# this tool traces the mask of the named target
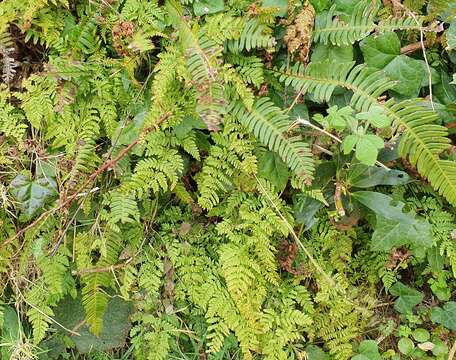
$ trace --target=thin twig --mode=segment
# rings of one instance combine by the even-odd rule
[[[135,146],[141,141],[143,140],[144,136],[152,130],[152,128],[145,128],[137,139],[121,150],[115,158],[111,160],[107,160],[102,166],[89,176],[89,177],[80,187],[75,193],[70,196],[62,203],[60,205],[42,213],[38,218],[24,228],[20,230],[13,236],[4,241],[0,246],[0,249],[9,244],[24,234],[24,233],[32,228],[52,214],[68,206],[76,199],[77,199],[79,194],[102,173],[116,164]],[[160,118],[155,125],[157,127],[168,118],[172,115],[168,112],[160,117]]]
[[[422,49],[422,45],[421,41],[415,43],[409,44],[401,48],[400,51],[401,54],[409,54],[421,49]],[[438,38],[434,41],[427,41],[424,43],[426,47],[432,46],[436,43],[440,43],[441,41],[441,37],[436,37]]]

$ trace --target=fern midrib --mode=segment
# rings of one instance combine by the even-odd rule
[[[318,29],[314,29],[313,33],[316,34],[328,32],[344,32],[358,30],[367,31],[371,32],[372,31],[393,31],[398,29],[409,30],[421,29],[423,26],[413,25],[402,25],[404,26],[396,25],[382,25],[374,24],[370,26],[364,25],[340,27],[327,27]]]
[[[305,80],[312,81],[325,84],[332,84],[336,86],[340,86],[350,90],[354,93],[358,93],[374,102],[379,106],[385,109],[388,115],[394,118],[395,122],[405,127],[407,132],[412,135],[415,140],[424,151],[428,155],[433,159],[440,172],[444,177],[447,184],[452,188],[454,193],[456,193],[456,185],[454,185],[447,175],[444,169],[440,166],[440,162],[438,158],[433,154],[425,143],[410,126],[405,122],[394,112],[380,102],[374,97],[360,88],[352,85],[353,84],[342,81],[325,78],[315,78],[310,76],[304,75],[299,75],[293,74],[291,76]],[[278,72],[286,75],[288,75],[283,72]]]

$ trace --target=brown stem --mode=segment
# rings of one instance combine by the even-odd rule
[[[426,41],[422,44],[421,42],[417,42],[415,43],[409,44],[401,48],[400,53],[403,54],[409,54],[419,50],[422,49],[422,45],[426,46],[424,47],[429,47],[435,44],[436,43],[440,43],[441,41],[441,37],[439,37],[434,41]]]
[[[68,207],[89,184],[93,181],[102,173],[117,163],[136,145],[143,139],[146,134],[153,130],[151,128],[145,128],[138,138],[123,149],[119,153],[114,159],[106,161],[102,166],[89,176],[89,177],[81,186],[77,191],[70,196],[58,206],[42,213],[38,218],[24,228],[20,230],[13,236],[4,241],[0,246],[0,249],[9,244],[24,234],[28,230],[32,228],[52,214],[64,208]],[[172,115],[169,112],[164,114],[160,117],[155,125],[157,127]]]

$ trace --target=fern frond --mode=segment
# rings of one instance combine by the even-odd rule
[[[118,223],[124,224],[131,223],[139,221],[140,215],[137,203],[133,195],[128,194],[114,191],[111,195],[109,219],[108,219],[111,229],[119,232],[120,230]]]
[[[446,128],[436,125],[437,117],[436,113],[426,109],[415,101],[406,101],[396,105],[393,99],[384,104],[377,99],[381,94],[394,86],[394,83],[384,76],[383,72],[379,71],[372,72],[363,65],[358,65],[353,68],[353,63],[336,64],[327,62],[310,64],[305,70],[299,63],[292,67],[288,74],[284,69],[275,72],[286,85],[292,85],[297,91],[310,92],[321,101],[328,101],[337,85],[354,92],[350,102],[351,106],[361,112],[369,111],[372,106],[379,106],[384,108],[386,114],[391,120],[395,128],[404,131],[399,149],[399,154],[404,157],[409,157],[412,164],[416,166],[421,175],[427,178],[433,187],[451,203],[456,205],[456,162],[440,159],[439,154],[449,147]]]
[[[297,138],[287,138],[286,133],[290,126],[289,118],[267,98],[260,98],[254,105],[251,111],[246,110],[242,103],[236,103],[233,108],[233,113],[239,122],[250,130],[260,142],[279,155],[284,162],[288,165],[291,170],[295,172],[299,179],[305,182],[310,182],[313,178],[314,166],[311,152],[308,144]]]
[[[381,21],[377,24],[374,22],[377,11],[377,7],[370,1],[360,1],[355,7],[352,15],[347,23],[341,20],[336,13],[336,5],[333,5],[329,11],[318,15],[315,20],[315,28],[313,34],[314,41],[326,44],[330,43],[338,46],[351,44],[362,39],[374,31],[379,33],[397,30],[417,30],[421,29],[422,19],[416,20],[410,17],[402,18],[391,18]]]
[[[171,16],[175,25],[179,31],[181,43],[186,52],[187,67],[192,77],[192,81],[195,85],[197,92],[197,111],[203,120],[207,125],[209,130],[214,131],[218,130],[218,126],[222,121],[222,115],[226,113],[223,84],[217,76],[217,70],[220,64],[220,58],[223,48],[214,41],[208,38],[203,30],[196,31],[190,27],[183,15],[182,7],[173,0],[169,0],[167,3]]]
[[[272,36],[272,32],[270,28],[265,24],[261,23],[259,19],[254,18],[248,20],[245,24],[240,36],[237,40],[230,40],[227,44],[229,51],[235,53],[239,53],[245,50],[249,51],[253,49],[264,48],[271,48],[275,46],[276,42],[275,38]]]
[[[206,22],[204,26],[204,31],[209,39],[215,42],[220,45],[224,43],[225,41],[239,38],[244,27],[245,22],[243,18],[239,17],[234,17],[229,15],[225,13],[222,13],[206,17]]]
[[[416,101],[411,100],[395,104],[389,100],[385,105],[388,110],[388,114],[395,119],[394,123],[397,129],[404,131],[402,135],[398,150],[399,155],[403,157],[407,157],[412,165],[416,167],[418,171],[422,176],[426,177],[432,186],[453,205],[456,206],[456,161],[440,159],[440,154],[449,148],[450,141],[447,137],[448,133],[447,128],[436,124],[438,120],[438,114],[419,105]]]
[[[82,289],[82,301],[85,311],[85,316],[87,323],[90,327],[91,331],[97,336],[101,333],[103,325],[103,316],[109,300],[108,296],[102,288],[110,285],[110,274],[108,273],[100,272],[84,275],[84,286]]]

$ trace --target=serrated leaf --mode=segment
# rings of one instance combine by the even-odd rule
[[[407,313],[412,311],[414,307],[422,301],[424,297],[423,293],[420,292],[398,281],[388,291],[393,295],[399,297],[395,301],[394,307],[398,312],[403,313]]]
[[[371,166],[375,164],[378,154],[378,150],[383,148],[384,146],[383,140],[379,137],[375,135],[363,135],[357,140],[355,155],[358,160],[364,164]]]

